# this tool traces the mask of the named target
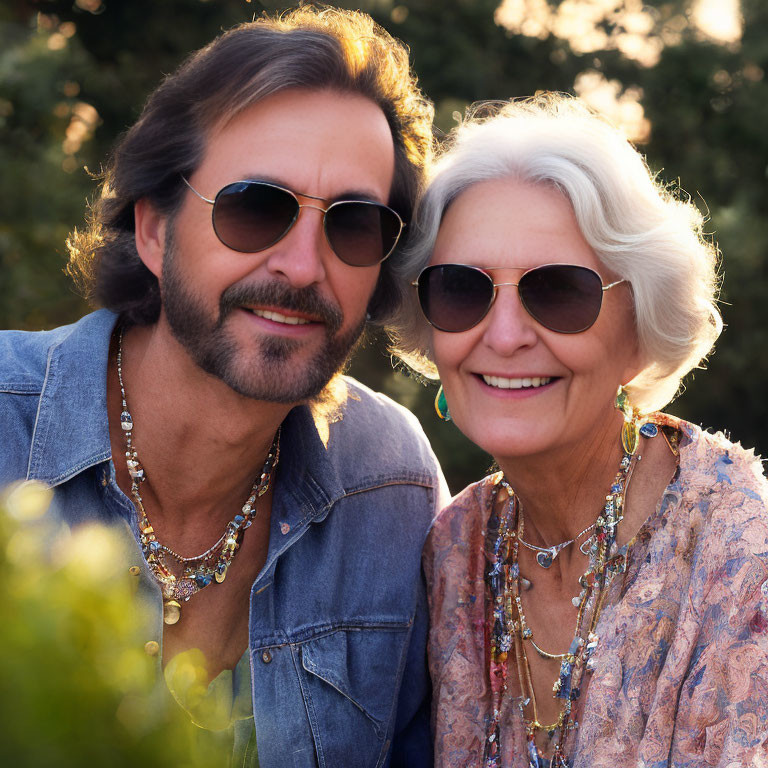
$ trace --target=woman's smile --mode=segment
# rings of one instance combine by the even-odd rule
[[[551,382],[554,377],[544,376],[515,376],[509,377],[503,376],[487,375],[483,374],[481,376],[485,384],[493,388],[518,390],[532,388],[536,389],[545,386]]]
[[[483,374],[475,374],[475,378],[483,395],[491,397],[507,399],[519,399],[544,395],[550,391],[563,378],[552,376],[530,375],[507,376]]]

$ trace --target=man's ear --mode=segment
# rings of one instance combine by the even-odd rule
[[[166,217],[160,214],[147,198],[141,198],[134,205],[135,235],[135,241],[138,254],[145,266],[159,279],[161,275],[165,243],[166,225]]]

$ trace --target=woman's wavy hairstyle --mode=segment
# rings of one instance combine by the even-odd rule
[[[451,134],[432,171],[428,188],[415,214],[414,227],[407,256],[399,265],[405,280],[413,280],[430,259],[441,221],[449,204],[471,185],[490,179],[511,178],[535,184],[552,185],[564,193],[572,204],[580,230],[600,261],[613,274],[630,282],[640,351],[647,366],[628,386],[633,404],[646,412],[661,408],[675,396],[683,376],[697,366],[711,350],[723,327],[716,304],[719,285],[717,248],[703,235],[703,216],[690,200],[660,183],[649,170],[643,158],[621,133],[575,98],[559,94],[544,94],[496,106],[492,116],[469,115]],[[429,328],[418,310],[415,294],[393,337],[393,352],[425,376],[437,374],[430,359]]]
[[[389,203],[408,222],[432,151],[432,107],[419,90],[409,65],[408,50],[364,13],[306,6],[279,16],[266,16],[231,29],[191,56],[150,95],[138,121],[120,139],[102,176],[101,192],[91,207],[86,230],[72,232],[67,242],[70,258],[67,270],[91,304],[112,309],[130,323],[149,324],[157,320],[160,310],[160,294],[156,277],[139,260],[134,241],[134,203],[145,197],[163,214],[172,217],[186,192],[181,175],[190,176],[202,161],[206,139],[212,128],[266,97],[291,88],[327,89],[363,95],[378,104],[388,120],[395,147],[395,172]],[[395,277],[399,253],[385,261],[369,310],[372,321],[384,325],[399,311],[406,290]]]

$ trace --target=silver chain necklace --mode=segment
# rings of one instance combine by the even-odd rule
[[[585,534],[597,527],[595,522],[582,531],[576,536],[569,540],[550,547],[540,547],[520,539],[520,543],[527,548],[536,553],[536,561],[538,565],[545,569],[550,568],[554,561],[565,548],[579,540]]]
[[[597,527],[596,521],[586,528],[570,540],[548,547],[543,547],[529,543],[522,538],[518,536],[518,542],[531,551],[536,553],[536,561],[539,566],[545,569],[550,568],[554,561],[565,548],[579,540],[582,536]],[[500,482],[510,495],[514,493],[505,478]],[[522,519],[523,513],[523,509],[521,504],[519,508],[519,513]]]

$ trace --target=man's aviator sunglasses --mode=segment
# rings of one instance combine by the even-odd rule
[[[238,252],[253,253],[265,250],[286,236],[297,220],[302,208],[312,208],[322,212],[324,232],[330,247],[339,259],[350,266],[365,267],[377,265],[386,259],[394,250],[404,226],[402,219],[394,210],[380,203],[363,200],[339,200],[324,208],[318,205],[302,204],[294,191],[268,182],[250,180],[238,181],[225,185],[212,200],[204,197],[182,176],[183,181],[201,200],[213,206],[212,218],[215,234],[224,245]],[[301,194],[305,198],[321,201],[325,198]]]
[[[625,281],[620,280],[604,285],[598,273],[587,267],[565,264],[552,264],[535,267],[525,272],[517,282],[495,282],[487,270],[503,268],[482,268],[461,264],[441,264],[426,267],[415,282],[422,311],[430,324],[439,330],[447,332],[460,332],[468,330],[482,321],[495,301],[498,286],[516,286],[521,303],[530,316],[545,328],[558,333],[580,333],[592,326],[598,318],[604,292]]]

